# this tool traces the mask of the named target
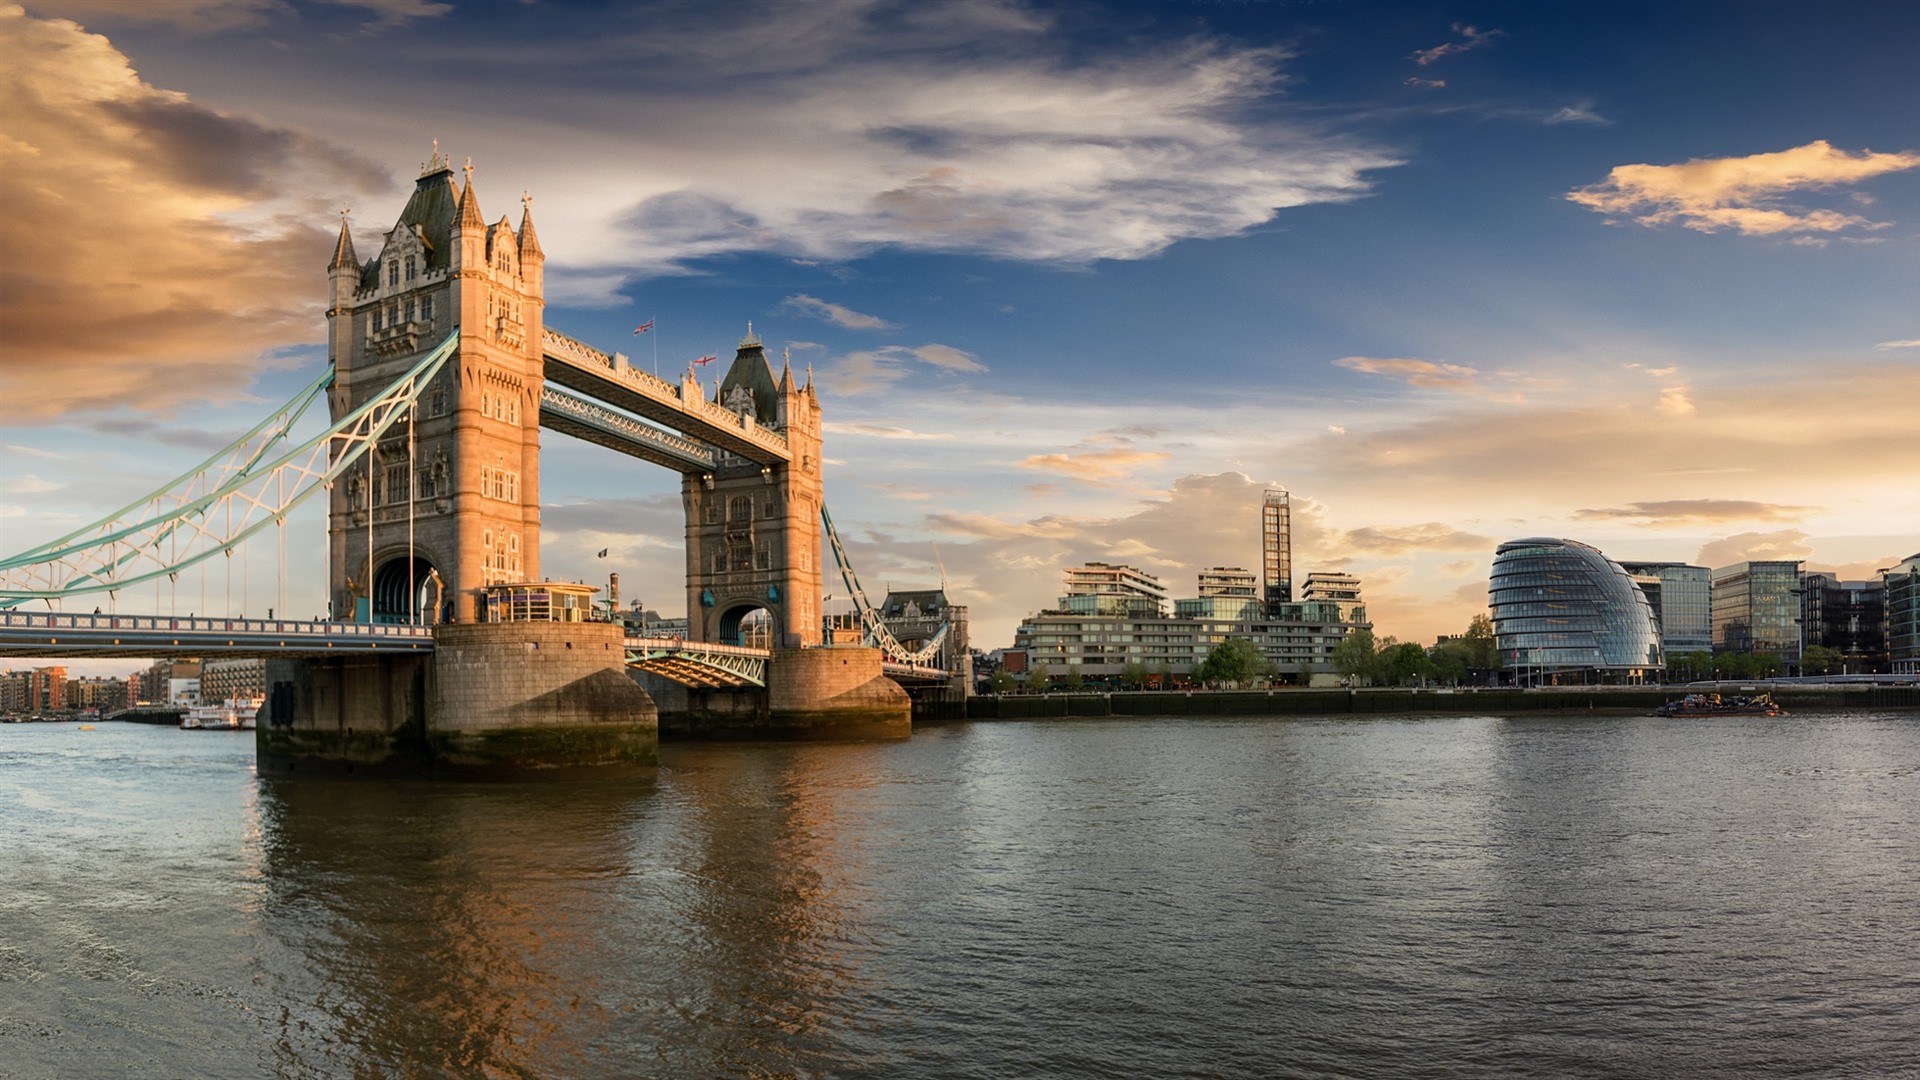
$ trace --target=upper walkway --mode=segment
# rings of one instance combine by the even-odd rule
[[[738,414],[706,399],[697,377],[690,373],[677,385],[629,366],[624,357],[611,356],[549,327],[543,332],[544,379],[679,432],[688,437],[766,467],[792,460],[785,434],[759,425],[751,414]],[[665,454],[656,462],[685,471],[709,471],[684,458]],[[543,402],[542,422],[547,424],[549,411],[560,419],[555,402]]]

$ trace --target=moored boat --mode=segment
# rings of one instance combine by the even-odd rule
[[[1668,701],[1656,709],[1654,715],[1672,718],[1721,717],[1782,717],[1790,714],[1765,694],[1747,696],[1729,695],[1724,697],[1717,693],[1689,694],[1677,701]]]

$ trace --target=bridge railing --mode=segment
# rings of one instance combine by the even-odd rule
[[[733,655],[758,658],[765,658],[770,654],[766,648],[690,641],[679,637],[628,636],[625,640],[629,649],[650,649],[666,651],[693,651],[724,655]]]
[[[70,631],[185,632],[256,634],[313,639],[432,639],[433,627],[405,624],[358,623],[338,621],[130,615],[120,614],[37,613],[0,610],[0,627]]]

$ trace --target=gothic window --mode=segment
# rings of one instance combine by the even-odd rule
[[[743,522],[751,519],[751,501],[749,497],[740,496],[730,499],[728,509],[728,520],[735,522]]]
[[[770,552],[764,550],[756,551],[755,558],[757,569],[764,570],[770,569]]]
[[[493,413],[491,393],[483,392],[481,398],[481,412],[484,417],[491,418]]]
[[[406,477],[407,467],[404,463],[388,466],[386,480],[386,489],[395,503],[405,502],[405,493],[407,489]]]
[[[428,412],[428,417],[437,417],[445,415],[447,396],[445,387],[436,387],[429,393]]]
[[[400,310],[397,304],[389,307],[387,313],[387,319],[389,326],[398,326]]]
[[[753,569],[753,547],[750,540],[744,537],[729,537],[728,545],[732,570],[741,571],[747,571]]]
[[[372,317],[372,330],[377,331],[384,329],[384,308],[375,307]]]
[[[405,309],[405,320],[410,323],[415,321],[416,309],[415,301],[410,299],[406,302]]]
[[[380,476],[376,474],[372,478],[372,482],[370,504],[376,506],[381,505],[383,501],[382,481]]]
[[[719,509],[717,505],[710,503],[703,508],[703,519],[706,524],[716,524],[719,520]]]
[[[429,322],[434,318],[434,304],[432,295],[429,295],[422,298],[421,303],[421,311],[422,319]]]
[[[390,260],[388,264],[388,283],[391,288],[399,284],[399,264],[397,260]]]
[[[411,281],[415,279],[416,273],[416,260],[415,256],[410,255],[405,258],[405,277],[407,281]]]

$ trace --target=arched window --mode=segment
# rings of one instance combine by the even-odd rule
[[[414,280],[416,273],[416,260],[415,256],[410,255],[405,258],[405,276],[406,280],[410,281]]]
[[[737,496],[729,500],[728,521],[743,522],[751,519],[751,497]]]
[[[422,297],[421,304],[422,318],[429,322],[434,318],[434,305],[432,295]]]
[[[373,312],[372,317],[372,330],[377,331],[384,329],[384,308],[376,307]]]
[[[416,310],[415,300],[409,299],[405,305],[405,320],[410,323],[415,320]]]
[[[397,260],[390,260],[388,264],[388,283],[390,287],[398,286],[399,281],[399,264]]]

